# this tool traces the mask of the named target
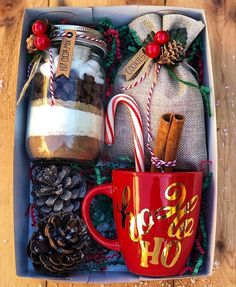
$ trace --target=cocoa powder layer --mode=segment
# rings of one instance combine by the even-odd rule
[[[43,159],[41,158],[48,159],[57,158],[81,160],[81,161],[88,160],[93,160],[97,158],[100,152],[101,143],[98,139],[85,136],[76,136],[74,135],[70,136],[58,135],[54,136],[32,136],[27,138],[27,144],[28,153],[32,158],[37,159]]]

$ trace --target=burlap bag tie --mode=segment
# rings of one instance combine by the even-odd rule
[[[185,121],[177,154],[177,168],[192,170],[198,170],[200,162],[207,159],[206,139],[205,134],[204,111],[202,96],[199,90],[175,80],[171,77],[165,67],[161,66],[158,75],[157,83],[154,87],[150,111],[152,133],[155,137],[161,115],[168,113],[177,113],[185,116]],[[123,92],[133,97],[139,106],[142,118],[144,130],[145,158],[147,164],[151,164],[150,158],[150,154],[147,148],[148,141],[147,124],[147,102],[150,89],[156,76],[156,65],[153,61],[142,68],[137,78],[127,82],[121,72],[125,62],[118,72],[115,80],[114,89],[115,94]],[[129,28],[135,31],[140,41],[143,42],[148,34],[152,31],[156,32],[162,29],[169,30],[179,28],[186,28],[188,37],[185,49],[187,49],[204,27],[204,23],[182,15],[176,14],[165,15],[162,17],[154,13],[150,13],[137,18],[129,24]],[[128,157],[134,161],[134,146],[129,114],[124,106],[120,105],[117,109],[115,123],[115,143],[111,146],[105,146],[104,154],[111,160],[116,161],[121,157]],[[198,85],[196,80],[191,71],[184,63],[180,63],[174,70],[175,75],[182,80]],[[144,80],[137,85],[137,81],[142,75],[146,76]],[[153,147],[154,142],[150,143]]]

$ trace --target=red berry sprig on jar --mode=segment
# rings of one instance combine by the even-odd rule
[[[46,33],[48,29],[48,27],[45,21],[39,20],[37,20],[37,21],[33,23],[32,27],[32,31],[35,36],[41,35]]]
[[[33,53],[37,51],[43,51],[48,49],[50,45],[50,39],[46,33],[48,32],[48,25],[49,27],[47,20],[38,20],[34,22],[32,26],[32,30],[33,34],[31,34],[29,38],[28,37],[26,41],[27,43],[27,49],[29,53]]]
[[[50,44],[50,40],[48,36],[44,34],[40,35],[37,35],[34,39],[34,44],[37,49],[38,50],[43,51],[49,48]]]

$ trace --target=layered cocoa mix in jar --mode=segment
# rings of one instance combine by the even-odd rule
[[[50,61],[49,52],[45,54],[39,66],[30,89],[30,99],[28,113],[27,135],[26,140],[27,151],[30,157],[34,159],[66,159],[82,161],[86,161],[95,160],[99,155],[103,146],[104,134],[104,113],[103,109],[105,85],[105,75],[104,70],[101,64],[101,60],[105,53],[105,45],[100,41],[89,40],[91,39],[102,39],[101,34],[92,29],[80,26],[62,25],[55,25],[55,34],[59,35],[53,38],[51,51],[53,56],[53,61],[50,66]],[[88,35],[86,40],[82,37],[76,39],[69,77],[63,75],[55,76],[59,60],[60,46],[61,38],[60,34],[66,29],[76,29],[78,35]],[[51,78],[53,72],[53,88],[55,100],[52,100],[51,93],[50,76]]]

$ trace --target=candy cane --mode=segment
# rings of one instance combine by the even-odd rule
[[[144,172],[144,153],[143,130],[141,117],[138,106],[131,96],[124,94],[118,94],[111,99],[109,103],[107,108],[107,112],[105,120],[105,127],[106,131],[105,136],[105,140],[106,144],[111,145],[113,144],[115,139],[114,128],[114,123],[116,108],[119,103],[123,103],[128,108],[131,115],[133,131],[133,135],[135,148],[134,152],[135,154],[135,170],[138,172]]]

